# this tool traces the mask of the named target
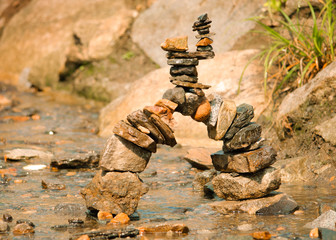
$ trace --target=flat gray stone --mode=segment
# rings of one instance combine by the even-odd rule
[[[148,150],[152,152],[156,152],[156,142],[146,134],[145,134],[141,132],[137,129],[126,123],[125,121],[121,120],[115,126],[113,130],[113,133],[125,139],[126,140],[131,142],[138,146]]]
[[[175,76],[184,75],[193,76],[197,77],[198,76],[197,69],[195,66],[174,66],[170,68],[170,72],[171,76]]]
[[[211,154],[212,162],[216,170],[224,172],[251,173],[252,173],[265,168],[273,164],[276,160],[276,155],[277,155],[275,151],[272,147],[268,146],[264,146],[256,150],[240,153],[224,153],[223,151],[219,151],[215,153]]]
[[[197,83],[198,79],[199,78],[191,76],[185,75],[181,75],[179,76],[169,77],[169,80],[172,81],[180,81],[184,82]]]
[[[229,152],[249,147],[250,145],[256,142],[260,139],[262,129],[260,125],[256,123],[251,123],[241,129],[234,135],[232,139],[228,140],[224,140],[223,145],[223,151],[225,152]]]
[[[8,160],[18,161],[23,160],[31,159],[34,158],[47,159],[51,159],[53,156],[53,154],[49,152],[45,151],[38,150],[32,149],[28,149],[16,148],[18,149],[14,149],[5,151],[5,155]]]
[[[195,51],[197,52],[168,52],[166,56],[166,57],[171,59],[172,58],[196,58],[200,60],[203,59],[209,59],[214,58],[215,54],[214,52],[199,52]],[[208,34],[203,37],[209,37],[215,35],[213,34]],[[199,36],[198,34],[196,37],[196,39],[198,35]]]
[[[309,228],[324,228],[336,231],[336,225],[335,227],[336,217],[336,211],[330,210],[321,215],[317,218],[311,222],[304,225],[304,227]]]
[[[236,116],[232,124],[226,133],[224,138],[227,139],[231,139],[238,131],[249,123],[254,116],[254,111],[253,106],[244,103],[244,104],[239,105],[237,108]]]
[[[198,65],[198,59],[196,58],[177,58],[175,59],[168,59],[167,62],[168,65],[183,66],[194,66]]]
[[[50,165],[51,167],[55,167],[60,169],[64,169],[85,168],[93,168],[98,167],[100,157],[100,153],[99,153],[95,151],[91,150],[92,151],[76,153],[70,152],[60,152],[56,154],[55,155],[51,161]]]
[[[222,214],[228,214],[245,212],[252,215],[254,214],[275,215],[279,215],[290,214],[298,208],[298,205],[295,200],[291,197],[284,193],[278,193],[274,194],[271,194],[265,197],[257,199],[244,200],[238,201],[220,201],[209,204],[212,208]]]
[[[136,172],[140,172],[144,171],[151,156],[151,152],[132,143],[118,136],[113,134],[107,141],[100,160],[100,168],[107,171],[119,171],[126,172],[124,171]]]
[[[134,213],[138,205],[141,196],[145,194],[148,190],[148,187],[142,183],[138,176],[134,173],[128,172],[105,172],[100,169],[90,183],[81,191],[81,195],[82,195],[86,203],[87,208],[91,210],[98,210],[105,211],[109,212],[113,214],[124,213],[130,215]]]
[[[235,118],[236,112],[236,106],[234,102],[235,101],[224,99],[222,103],[218,112],[218,116],[216,126],[214,127],[211,125],[207,125],[208,129],[208,135],[211,139],[218,140],[222,139],[232,123],[233,119]]]
[[[250,199],[257,198],[265,196],[270,193],[270,192],[279,188],[281,183],[281,179],[279,170],[274,169],[276,168],[269,167],[252,174],[242,174],[235,177],[228,173],[222,173],[215,177],[212,181],[216,195],[227,200],[233,200]]]

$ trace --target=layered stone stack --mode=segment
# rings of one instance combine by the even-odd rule
[[[193,31],[197,31],[199,35],[196,36],[197,39],[200,39],[196,45],[197,47],[197,51],[201,51],[201,52],[205,51],[208,52],[212,52],[213,49],[211,45],[213,42],[213,41],[210,37],[216,34],[214,33],[210,33],[210,27],[211,27],[210,23],[212,22],[208,17],[207,13],[206,13],[199,16],[197,21],[193,24]]]
[[[220,197],[229,200],[254,199],[262,197],[279,188],[281,181],[279,172],[274,168],[270,167],[276,160],[276,153],[273,148],[264,144],[264,140],[261,136],[262,129],[260,125],[254,122],[250,122],[254,115],[253,107],[247,104],[242,104],[237,107],[233,101],[227,100],[222,100],[219,96],[215,96],[211,102],[212,110],[218,109],[216,122],[209,118],[208,127],[209,137],[214,139],[223,141],[223,150],[217,152],[211,155],[212,161],[215,169],[222,172],[212,180],[215,193]]]

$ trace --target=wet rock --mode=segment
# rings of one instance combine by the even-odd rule
[[[182,115],[189,116],[193,115],[196,111],[197,109],[204,100],[204,97],[201,97],[196,94],[187,92],[185,94],[185,99],[186,99],[185,103],[182,107],[181,112]]]
[[[222,103],[218,113],[218,117],[216,126],[214,127],[210,125],[208,125],[208,136],[212,139],[218,140],[222,139],[232,123],[233,120],[236,114],[236,106],[234,102],[234,101],[229,100],[225,99]]]
[[[329,210],[321,215],[317,218],[311,222],[304,225],[304,227],[309,228],[324,228],[336,231],[336,225],[335,227],[336,217],[336,212],[332,210]]]
[[[280,215],[289,214],[296,210],[298,207],[297,203],[291,197],[284,193],[279,193],[275,194],[271,194],[265,197],[257,199],[244,200],[238,201],[220,201],[209,204],[213,209],[222,214],[228,214],[240,212],[245,212],[251,214],[276,215]]]
[[[251,224],[241,224],[243,225],[239,225],[237,228],[237,230],[242,231],[251,231],[253,229],[253,225]]]
[[[30,234],[35,232],[33,227],[26,223],[19,223],[21,224],[17,224],[13,229],[13,234],[15,235],[19,235]]]
[[[80,237],[84,235],[86,235],[88,236],[90,240],[106,239],[125,238],[130,237],[128,238],[137,237],[135,236],[139,235],[139,230],[131,226],[128,226],[130,227],[114,229],[110,230],[97,230],[86,232],[81,233],[77,233],[70,238],[70,240],[77,240],[79,236]]]
[[[176,109],[176,111],[180,111],[181,110],[181,106],[185,103],[185,90],[181,87],[176,87],[172,89],[168,89],[163,95],[162,98],[165,99],[169,100],[177,104],[178,104],[178,107]]]
[[[68,223],[71,225],[77,225],[75,226],[79,225],[77,226],[82,225],[84,224],[84,221],[82,219],[78,218],[71,218],[73,219],[68,219]]]
[[[16,221],[16,224],[20,224],[25,223],[34,228],[35,228],[35,224],[31,221],[27,219],[20,219]]]
[[[95,151],[89,151],[87,152],[80,152],[82,153],[75,152],[77,153],[64,152],[56,154],[54,158],[51,161],[50,165],[51,167],[55,167],[61,169],[85,168],[91,168],[98,167],[99,162],[100,154]]]
[[[318,228],[314,228],[310,231],[309,236],[311,238],[321,238],[321,233]]]
[[[319,213],[320,215],[330,210],[336,211],[336,202],[332,203],[320,203],[319,206]]]
[[[97,215],[98,220],[110,220],[114,217],[113,216],[110,212],[103,211],[99,211]]]
[[[140,126],[144,127],[150,131],[149,137],[150,136],[156,142],[160,144],[164,142],[164,137],[161,133],[153,123],[149,121],[149,120],[143,112],[144,111],[138,110],[133,112],[127,116],[127,119],[134,127],[139,128]]]
[[[41,183],[43,189],[56,190],[62,190],[66,189],[66,186],[63,184],[58,183],[54,183],[48,182],[44,180],[42,180]]]
[[[170,68],[170,72],[171,76],[177,76],[184,75],[193,76],[197,77],[198,73],[197,72],[197,68],[194,66],[174,66]]]
[[[226,133],[224,137],[226,139],[231,139],[238,131],[249,123],[254,116],[254,111],[253,106],[243,103],[245,104],[242,104],[237,107],[235,119],[233,121],[230,127]]]
[[[213,43],[213,40],[209,38],[205,37],[206,38],[203,38],[197,42],[196,46],[198,47],[201,46],[207,46]]]
[[[90,237],[87,235],[83,235],[81,236],[75,240],[90,240]]]
[[[54,208],[54,212],[59,215],[63,215],[75,217],[79,217],[85,215],[86,209],[86,208],[83,204],[75,203],[59,203],[61,204],[57,204]]]
[[[5,157],[6,155],[7,160],[11,160],[15,161],[24,160],[35,158],[46,159],[50,159],[53,155],[50,153],[49,152],[32,149],[26,149],[16,148],[18,149],[9,150],[5,152]]]
[[[107,141],[101,157],[100,164],[101,169],[108,171],[120,171],[141,172],[145,169],[149,160],[151,156],[151,152],[132,143],[116,135],[112,135]]]
[[[216,170],[224,172],[250,173],[263,169],[273,164],[276,160],[276,155],[277,155],[275,151],[272,147],[268,146],[264,146],[256,150],[246,152],[238,153],[224,153],[223,151],[219,151],[215,153],[211,154],[212,162]]]
[[[212,169],[213,170],[207,170],[197,173],[193,181],[193,190],[195,191],[199,191],[203,192],[204,190],[204,186],[214,178],[217,174],[216,170]]]
[[[211,99],[209,99],[210,103],[211,110],[209,118],[207,124],[212,127],[215,127],[217,122],[219,112],[221,105],[223,101],[220,95],[216,94],[212,94]]]
[[[209,118],[211,111],[211,107],[209,101],[206,99],[205,98],[198,107],[195,112],[192,116],[193,119],[199,122],[204,122]]]
[[[168,145],[172,147],[176,145],[177,143],[174,134],[173,130],[156,115],[154,114],[153,114],[149,116],[149,120],[158,128],[165,139],[164,144]]]
[[[155,103],[155,106],[159,106],[167,108],[172,112],[176,111],[175,110],[178,106],[179,105],[167,99],[161,99]]]
[[[257,198],[262,197],[279,188],[281,183],[280,171],[270,167],[251,174],[247,174],[241,175],[234,177],[227,173],[222,173],[215,177],[212,181],[214,188],[214,190],[218,196],[227,200],[233,200],[246,199]]]
[[[148,187],[145,186],[136,174],[129,172],[108,172],[98,171],[97,173],[90,183],[83,189],[82,189],[81,193],[86,202],[87,209],[94,209],[109,212],[113,214],[117,214],[122,212],[130,215],[135,212],[136,209],[141,196],[145,194],[148,190]]]
[[[187,233],[189,232],[189,228],[184,224],[162,224],[160,225],[144,227],[140,227],[139,230],[140,232],[145,233],[162,233],[172,231],[172,232],[181,233]]]
[[[214,57],[215,56],[214,52],[168,52],[166,55],[166,57],[170,59],[171,58],[196,58],[200,60],[201,59],[210,59]],[[213,48],[210,46],[208,46],[205,48],[209,47]],[[197,39],[197,36],[196,37]]]
[[[194,66],[198,65],[198,59],[196,58],[179,58],[177,59],[168,59],[167,62],[168,65],[181,66]]]
[[[123,213],[120,213],[116,215],[110,222],[110,224],[126,224],[130,222],[130,219],[127,214]]]
[[[189,88],[195,88],[204,89],[208,89],[212,86],[208,85],[207,85],[199,83],[194,83],[181,81],[175,80],[170,80],[171,83],[175,85]]]
[[[207,170],[213,168],[212,161],[210,156],[211,152],[206,148],[194,148],[196,149],[192,149],[188,150],[187,155],[184,156],[184,159],[189,162],[192,166],[198,169],[205,170]]]
[[[180,76],[169,77],[169,80],[172,81],[184,82],[191,83],[197,83],[198,79],[197,77],[193,76],[184,75],[180,75]]]
[[[9,227],[8,223],[2,220],[0,220],[0,233],[4,233],[9,231],[10,228]]]
[[[250,145],[254,143],[260,139],[262,129],[260,125],[256,123],[251,123],[241,129],[234,135],[232,139],[228,140],[224,140],[223,149],[224,152],[229,152],[249,147]]]
[[[156,144],[154,140],[147,135],[139,131],[135,128],[125,122],[126,121],[120,120],[116,125],[113,130],[113,133],[135,144],[136,145],[145,149],[152,152],[156,152]]]
[[[166,51],[184,51],[188,50],[188,36],[180,36],[182,37],[169,38],[165,40],[166,41],[161,44],[161,48]]]
[[[253,239],[258,240],[267,240],[271,239],[272,235],[267,231],[262,231],[264,232],[256,232],[252,233],[252,235]]]
[[[336,231],[333,231],[329,229],[323,228],[319,228],[319,229],[321,233],[321,239],[336,240]]]
[[[10,214],[6,213],[4,214],[3,215],[3,221],[8,222],[12,222],[13,220],[13,218]]]

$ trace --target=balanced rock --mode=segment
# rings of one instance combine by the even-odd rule
[[[169,100],[165,99],[161,99],[155,103],[155,106],[159,106],[167,108],[172,112],[176,111],[175,110],[178,106],[179,105]]]
[[[246,174],[235,177],[228,173],[222,173],[215,177],[212,181],[214,188],[215,193],[220,197],[229,200],[235,200],[257,198],[262,197],[279,188],[281,183],[280,171],[275,169],[276,168],[269,167],[252,174]]]
[[[276,193],[262,198],[237,201],[220,201],[209,204],[212,208],[222,214],[228,214],[240,212],[245,212],[249,214],[272,215],[280,215],[289,214],[295,211],[299,207],[295,200],[291,197],[284,193]]]
[[[116,135],[112,135],[107,141],[101,157],[100,164],[101,169],[108,171],[121,171],[140,172],[144,171],[151,156],[151,152],[132,143]]]
[[[168,145],[172,147],[176,145],[177,143],[174,134],[173,130],[165,123],[160,119],[160,117],[154,114],[149,115],[149,119],[160,131],[164,137],[165,139],[164,144]]]
[[[184,51],[188,50],[188,36],[180,36],[182,37],[169,38],[165,40],[166,41],[161,44],[161,48],[166,51]]]
[[[212,21],[208,19],[204,21],[198,21],[194,22],[193,27],[193,28],[196,27],[207,25],[211,23],[212,23]]]
[[[214,52],[199,52],[195,51],[197,52],[168,52],[166,55],[166,56],[168,59],[175,58],[196,58],[200,60],[201,59],[209,59],[214,57],[215,56]],[[213,33],[211,34],[203,35],[206,36],[212,36],[214,35]],[[212,49],[211,45],[210,45],[206,47],[211,47],[211,49]],[[201,39],[201,35],[198,35],[196,37],[200,36]],[[177,67],[181,67],[183,66],[179,66]],[[190,66],[193,67],[195,66]]]
[[[193,31],[200,30],[208,29],[212,26],[209,24],[208,25],[196,26],[198,27],[194,26],[196,27],[193,26]]]
[[[196,121],[200,122],[204,122],[209,118],[211,110],[211,107],[209,101],[205,98],[202,102],[198,107],[195,112],[192,116],[192,118]]]
[[[176,80],[170,80],[171,83],[178,86],[190,88],[208,89],[212,86],[208,85],[207,85],[199,83],[195,83],[187,82]]]
[[[141,126],[149,130],[150,132],[149,136],[156,142],[160,144],[162,144],[164,141],[164,137],[154,124],[150,121],[149,120],[145,114],[141,110],[137,110],[128,115],[127,118],[128,122],[129,122],[135,127],[139,129],[140,125]]]
[[[211,125],[207,125],[208,129],[208,136],[212,139],[218,140],[222,139],[232,123],[233,119],[235,118],[236,112],[236,106],[234,102],[235,101],[225,99],[222,103],[218,113],[217,123],[215,127]]]
[[[213,43],[213,40],[209,38],[205,37],[205,38],[200,39],[196,45],[197,47],[202,46],[207,46]]]
[[[169,89],[164,93],[162,98],[165,99],[169,100],[177,104],[178,104],[178,107],[176,109],[176,111],[180,111],[181,110],[181,106],[185,103],[185,90],[181,87],[176,87],[172,89]]]
[[[206,13],[203,14],[198,17],[198,20],[201,22],[206,22],[204,21],[208,20],[208,14]]]
[[[215,93],[212,96],[211,94],[210,104],[211,110],[209,118],[207,124],[208,125],[212,127],[215,127],[217,122],[219,111],[223,101],[220,95],[219,95]]]
[[[179,58],[175,59],[168,59],[167,62],[168,65],[172,65],[185,66],[194,66],[198,65],[198,59],[196,58]]]
[[[176,76],[168,78],[171,80],[169,81],[180,81],[184,82],[197,83],[198,79],[197,77],[193,76],[183,75],[179,75],[181,76]]]
[[[155,114],[159,116],[163,116],[169,114],[168,112],[168,108],[167,107],[157,106],[145,106],[143,110],[143,111],[146,115],[151,114]]]
[[[82,188],[81,194],[85,200],[87,208],[91,210],[98,210],[109,212],[113,214],[124,213],[130,215],[134,213],[136,209],[141,196],[145,194],[148,190],[148,187],[146,187],[135,173],[127,172],[105,172],[100,169],[90,183],[83,189]]]
[[[268,146],[264,146],[256,150],[240,153],[224,153],[223,151],[219,151],[215,153],[211,154],[212,161],[214,166],[216,170],[224,172],[251,173],[252,173],[267,167],[273,164],[276,160],[276,155],[277,155],[275,151],[272,147]]]
[[[197,47],[197,51],[203,52],[201,51],[212,51],[213,49],[214,48],[210,45],[206,46],[199,46]]]
[[[254,116],[254,111],[253,106],[244,103],[238,106],[236,112],[236,116],[232,124],[226,133],[224,137],[226,139],[231,139],[238,131],[249,123]]]
[[[189,116],[193,115],[196,111],[197,109],[204,100],[204,97],[201,97],[196,94],[188,92],[186,92],[185,97],[186,100],[184,105],[183,105],[181,110],[181,114],[185,116]]]
[[[228,140],[224,140],[223,149],[224,152],[228,152],[246,148],[260,139],[262,129],[260,125],[256,123],[251,123],[241,129],[236,133],[232,139]]]
[[[175,67],[171,67],[170,72],[171,76],[187,75],[190,76],[198,76],[197,70],[195,66],[173,66]]]
[[[156,152],[156,144],[154,140],[147,135],[141,132],[135,128],[125,122],[126,121],[120,120],[115,126],[113,130],[113,133],[139,146],[152,152]]]
[[[193,148],[188,150],[187,155],[184,156],[184,159],[189,162],[192,166],[198,169],[205,170],[211,169],[213,168],[212,161],[210,155],[211,153],[209,149],[205,148]]]

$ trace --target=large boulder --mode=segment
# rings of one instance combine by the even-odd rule
[[[247,103],[255,107],[255,116],[259,116],[265,106],[264,94],[262,87],[263,78],[262,73],[263,69],[257,62],[253,62],[246,70],[241,86],[241,93],[237,95],[238,85],[242,70],[251,57],[255,56],[258,51],[254,50],[245,50],[243,51],[232,51],[217,55],[214,59],[210,60],[200,61],[200,65],[198,66],[199,82],[212,85],[212,89],[206,90],[206,96],[215,92],[221,95],[221,97],[234,100],[236,104]],[[151,72],[142,78],[134,82],[128,94],[113,101],[102,110],[100,116],[100,136],[109,137],[115,124],[121,119],[125,119],[127,115],[137,109],[140,109],[147,105],[153,105],[157,100],[161,99],[166,90],[174,87],[169,81],[169,68],[165,67]],[[214,142],[208,138],[206,126],[178,113],[175,113],[176,125],[174,129],[176,138],[179,143],[189,145],[206,144],[203,146],[214,146]],[[219,147],[222,144],[218,143],[215,147]]]
[[[14,15],[5,27],[1,38],[0,47],[0,81],[9,82],[13,84],[18,83],[21,74],[21,81],[28,80],[38,86],[53,85],[59,79],[59,74],[65,71],[67,62],[71,61],[78,62],[92,61],[106,57],[113,51],[113,45],[125,32],[130,25],[137,13],[128,6],[126,1],[91,0],[85,1],[77,0],[67,1],[49,0],[51,1],[37,0],[32,0],[29,4]]]
[[[260,13],[264,3],[264,0],[236,1],[230,1],[212,0],[208,1],[196,0],[192,1],[184,0],[177,1],[173,0],[158,0],[148,9],[141,14],[134,23],[132,29],[132,38],[146,53],[150,57],[161,66],[165,66],[166,60],[164,55],[161,49],[154,46],[159,46],[166,38],[180,36],[188,35],[190,51],[194,51],[197,40],[195,37],[196,33],[192,31],[192,24],[196,21],[198,16],[203,13],[207,13],[212,22],[210,31],[215,33],[213,46],[216,53],[223,53],[229,50],[234,45],[238,38],[242,36],[254,27],[255,23],[251,21],[246,21],[247,18],[256,16]]]

